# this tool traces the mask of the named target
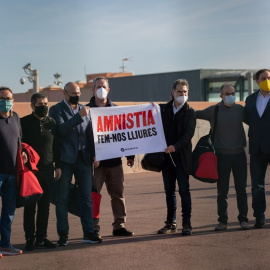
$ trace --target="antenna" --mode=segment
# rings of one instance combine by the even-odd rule
[[[125,61],[127,61],[131,60],[131,57],[125,57],[127,58],[123,58],[122,61],[122,66],[120,66],[121,71],[124,73],[126,72],[126,66],[124,64]]]

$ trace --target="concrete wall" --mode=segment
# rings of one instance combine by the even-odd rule
[[[192,140],[193,147],[195,147],[196,143],[198,142],[199,138],[209,133],[210,127],[210,126],[208,121],[201,120],[197,120],[197,123],[194,136]],[[31,111],[30,103],[20,102],[15,102],[14,107],[14,111],[15,111],[22,117],[26,115],[31,113],[32,109]],[[126,158],[123,158],[123,165],[125,173],[137,172],[142,171],[141,167],[140,162],[143,156],[143,154],[141,155],[137,155],[135,159],[135,164],[133,168],[129,168],[126,164]],[[209,102],[189,102],[190,106],[192,107],[196,110],[201,110],[210,106],[217,103]],[[120,106],[123,105],[133,105],[146,103],[144,102],[114,102]],[[245,130],[247,135],[248,126],[244,124]],[[55,102],[51,102],[50,101],[49,106],[51,106],[55,104]],[[244,105],[244,102],[240,102],[238,103]],[[246,151],[248,154],[248,148],[247,146]],[[247,155],[248,157],[248,163],[249,161],[249,155]]]

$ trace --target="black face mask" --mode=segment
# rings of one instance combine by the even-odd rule
[[[34,112],[38,117],[42,118],[46,116],[48,112],[48,107],[47,105],[43,105],[41,106],[34,106],[35,108],[35,112]]]
[[[79,96],[69,96],[69,103],[73,105],[77,105],[79,101]]]

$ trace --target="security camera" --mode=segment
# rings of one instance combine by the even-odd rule
[[[24,84],[26,80],[25,79],[23,76],[20,80],[20,83],[23,84]]]

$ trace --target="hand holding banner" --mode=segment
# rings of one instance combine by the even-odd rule
[[[159,152],[163,152],[167,146],[164,134],[160,111],[160,107],[156,104],[142,104],[144,105],[124,106],[98,107],[90,108],[93,130],[96,155],[96,161],[119,157],[146,153]]]

